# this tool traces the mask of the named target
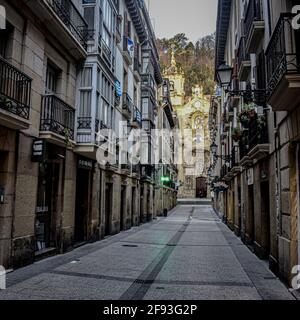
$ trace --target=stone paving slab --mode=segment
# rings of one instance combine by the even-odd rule
[[[260,296],[255,288],[248,287],[228,286],[215,286],[211,285],[191,286],[172,286],[168,285],[162,286],[153,285],[148,292],[145,297],[146,300],[169,300],[169,297],[172,296],[172,300],[190,300],[194,301],[199,300],[261,300]]]
[[[226,283],[246,283],[251,284],[251,282],[247,275],[242,268],[232,252],[231,248],[229,246],[217,247],[212,246],[194,247],[183,247],[175,248],[175,249],[157,278],[158,280],[177,281],[199,281],[210,282],[215,284],[219,282]]]

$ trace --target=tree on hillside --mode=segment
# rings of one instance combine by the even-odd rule
[[[160,56],[161,66],[164,69],[170,66],[171,56],[171,51],[174,50],[177,63],[179,67],[181,67],[185,75],[186,80],[185,85],[186,95],[189,96],[192,94],[192,87],[198,84],[203,86],[204,93],[208,95],[213,94],[214,88],[214,70],[215,48],[215,34],[209,35],[199,39],[195,45],[191,42],[188,41],[188,39],[184,33],[180,33],[169,39],[158,39],[157,43]]]

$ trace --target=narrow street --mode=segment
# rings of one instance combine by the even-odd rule
[[[260,260],[224,225],[210,207],[206,205],[196,206],[186,204],[176,207],[170,214],[168,218],[159,218],[152,223],[146,224],[95,243],[86,245],[64,255],[52,257],[29,266],[10,273],[7,280],[8,289],[0,292],[0,299],[60,299],[88,299],[137,300],[141,299],[156,300],[175,300],[182,299],[195,300],[236,299],[249,300],[272,299],[294,299],[286,288],[268,269],[267,263]]]

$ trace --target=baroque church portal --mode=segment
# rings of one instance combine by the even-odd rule
[[[183,71],[177,65],[175,58],[174,52],[172,52],[171,66],[165,70],[164,75],[170,82],[171,100],[178,119],[180,131],[180,138],[179,140],[181,145],[179,149],[181,154],[179,158],[181,159],[179,166],[178,164],[180,185],[178,198],[206,198],[210,197],[210,191],[207,172],[210,164],[210,138],[208,122],[209,122],[209,114],[210,102],[209,97],[204,96],[202,88],[198,85],[193,88],[191,97],[187,97],[184,88],[185,80]]]

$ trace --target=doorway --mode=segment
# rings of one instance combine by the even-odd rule
[[[122,186],[121,189],[121,200],[120,217],[120,231],[124,231],[125,229],[124,221],[125,217],[126,203],[126,190],[127,190],[126,186]]]
[[[39,164],[38,191],[37,199],[36,218],[35,228],[36,246],[36,251],[40,251],[51,247],[55,247],[55,222],[56,202],[58,198],[59,182],[59,176],[60,168],[59,163],[51,162],[44,162]]]
[[[262,225],[261,235],[262,239],[262,245],[264,248],[264,256],[261,258],[268,258],[270,253],[270,204],[269,185],[269,181],[265,181],[261,183],[261,203]]]
[[[144,207],[144,187],[142,184],[140,191],[140,223],[143,223],[144,221],[144,209],[143,211]]]
[[[204,199],[207,198],[207,183],[206,178],[202,177],[200,177],[196,179],[196,198]]]
[[[90,189],[90,170],[78,169],[77,174],[76,202],[75,219],[75,242],[80,242],[87,241],[87,235],[88,217],[90,210],[89,211],[90,203],[89,199]]]
[[[136,201],[136,189],[134,186],[132,189],[132,194],[131,209],[131,225],[132,227],[135,226],[134,215],[135,215]]]
[[[112,197],[113,193],[112,192],[113,188],[113,184],[109,183],[106,184],[105,197],[105,236],[106,236],[110,235],[111,231],[111,227],[110,223],[112,215],[112,206],[113,202],[112,201]]]
[[[246,229],[247,235],[247,241],[249,245],[252,244],[253,244],[254,240],[255,231],[254,220],[254,186],[252,185],[251,184],[248,188],[248,216]]]

